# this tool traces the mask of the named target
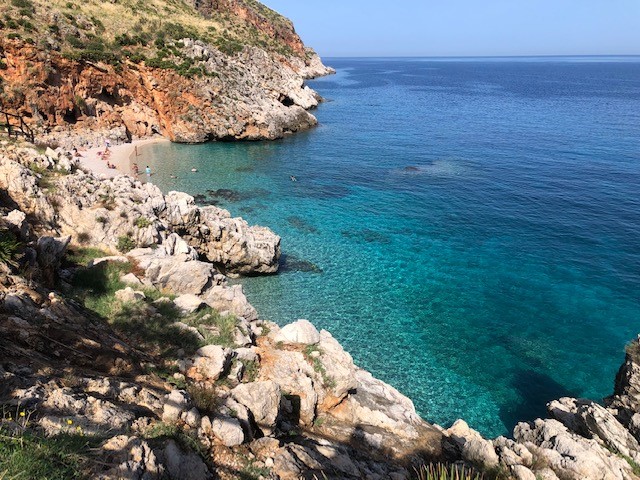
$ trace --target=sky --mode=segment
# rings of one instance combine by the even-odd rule
[[[374,0],[324,0],[320,3],[306,0],[261,0],[264,4],[290,18],[306,45],[313,47],[322,56],[502,56],[525,55],[640,55],[640,0],[406,0],[402,1]]]

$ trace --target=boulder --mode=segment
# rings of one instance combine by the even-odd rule
[[[263,381],[244,384],[240,384],[231,391],[232,396],[240,403],[247,407],[252,413],[256,423],[260,428],[269,431],[274,427],[280,410],[281,390],[279,385],[272,381]]]
[[[146,299],[144,292],[139,291],[135,291],[130,287],[126,287],[125,289],[119,290],[115,292],[115,298],[120,301],[124,303],[132,303],[140,301]]]
[[[60,266],[68,245],[71,240],[70,236],[63,238],[58,238],[43,236],[38,239],[36,248],[37,254],[37,261],[42,270],[43,276],[46,284],[53,285],[56,277],[56,273]]]
[[[186,313],[192,313],[200,309],[206,305],[201,298],[195,295],[191,294],[184,294],[174,299],[174,304],[182,311]]]
[[[470,428],[467,423],[462,420],[457,420],[449,429],[444,432],[451,440],[457,444],[461,451],[462,458],[466,461],[482,468],[489,468],[496,467],[499,463],[499,458],[494,449],[491,441],[485,439],[476,431]]]
[[[232,356],[232,351],[217,345],[208,345],[201,348],[197,351],[193,361],[192,367],[187,372],[187,376],[199,380],[214,381],[219,379],[226,371],[230,364]]]
[[[238,419],[228,416],[223,416],[217,417],[211,423],[211,431],[222,444],[228,447],[232,447],[240,445],[244,442],[244,432]]]
[[[178,446],[174,440],[169,440],[166,445],[163,451],[164,463],[167,471],[172,480],[208,480],[213,478],[213,476],[201,458],[195,452],[185,452]]]
[[[190,400],[188,395],[185,391],[179,390],[174,390],[166,396],[162,416],[163,422],[170,423],[175,423],[181,418],[182,414],[190,409]]]
[[[278,342],[281,341],[287,343],[312,344],[320,343],[320,334],[313,324],[308,321],[303,319],[287,325],[274,335],[274,341]]]
[[[97,480],[130,479],[159,480],[165,477],[165,469],[155,452],[147,442],[136,437],[130,437],[125,435],[121,435],[109,439],[101,447],[105,454],[105,460],[109,462],[106,471],[97,475]]]

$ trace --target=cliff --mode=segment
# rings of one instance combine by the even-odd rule
[[[182,1],[156,0],[144,3],[99,1],[79,3],[37,0],[13,0],[0,6],[2,37],[0,41],[0,98],[3,109],[19,115],[36,131],[39,141],[50,144],[62,141],[67,146],[89,144],[98,132],[115,142],[159,133],[176,142],[203,142],[209,140],[246,140],[273,139],[316,125],[316,119],[307,111],[317,106],[321,98],[304,84],[304,79],[331,73],[313,51],[305,47],[288,20],[255,1]]]

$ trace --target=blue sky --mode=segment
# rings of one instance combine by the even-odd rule
[[[297,30],[307,45],[314,47],[321,56],[453,56],[504,55],[575,55],[640,54],[640,0],[437,0],[409,0],[392,2],[379,0],[324,0],[320,2],[310,2],[306,0],[262,0],[265,4],[293,20]]]

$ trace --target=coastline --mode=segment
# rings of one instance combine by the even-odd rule
[[[82,167],[97,175],[103,176],[107,178],[113,178],[120,175],[128,175],[136,178],[132,173],[133,157],[137,149],[142,146],[171,141],[163,137],[152,137],[135,140],[130,143],[115,145],[109,147],[110,155],[108,159],[116,168],[112,169],[107,168],[107,161],[100,157],[106,146],[95,147],[85,150],[80,150],[78,159]],[[139,165],[140,171],[144,171],[144,166]]]

